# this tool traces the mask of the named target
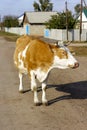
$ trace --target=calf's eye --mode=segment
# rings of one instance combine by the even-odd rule
[[[63,55],[67,55],[67,54],[64,50],[62,53]]]

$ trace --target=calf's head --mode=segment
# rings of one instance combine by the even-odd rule
[[[52,48],[54,49],[52,49],[54,53],[54,60],[53,65],[58,68],[64,69],[69,68],[75,68],[79,67],[79,63],[78,62],[75,58],[71,53],[68,48],[63,45],[61,46],[56,46]]]

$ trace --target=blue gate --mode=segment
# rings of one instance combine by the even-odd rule
[[[29,35],[30,33],[30,29],[29,25],[26,25],[26,34]]]
[[[45,37],[49,37],[50,35],[50,30],[49,29],[45,29],[44,31],[44,35]]]

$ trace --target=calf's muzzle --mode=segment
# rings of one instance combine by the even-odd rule
[[[79,63],[77,62],[76,62],[73,67],[74,70],[76,68],[79,67]]]

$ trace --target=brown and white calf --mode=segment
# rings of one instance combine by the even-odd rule
[[[31,37],[25,36],[21,36],[17,41],[16,48],[14,54],[14,62],[16,66],[19,70],[19,78],[20,80],[19,91],[23,92],[22,78],[22,74],[28,74],[30,76],[31,80],[31,90],[34,91],[34,103],[37,105],[39,105],[39,101],[37,93],[37,86],[36,79],[38,79],[42,84],[42,102],[43,104],[47,104],[48,102],[46,96],[46,92],[47,78],[50,71],[54,68],[64,69],[71,68],[76,68],[80,65],[79,64],[75,58],[72,55],[69,50],[69,49],[64,46],[58,46],[49,44],[37,39],[31,39]]]

